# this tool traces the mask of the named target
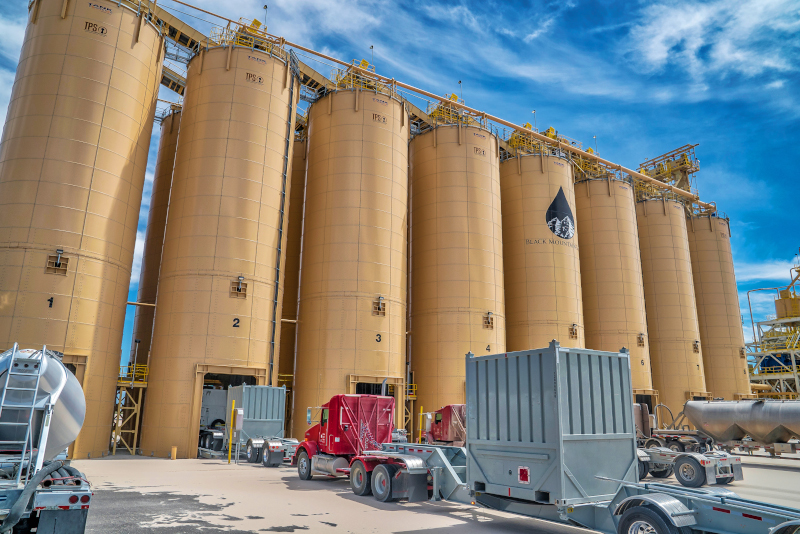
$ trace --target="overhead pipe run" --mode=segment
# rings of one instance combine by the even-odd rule
[[[595,154],[590,153],[515,124],[500,118],[472,108],[460,103],[379,74],[289,41],[282,37],[258,31],[248,27],[247,31],[263,35],[265,39],[270,40],[276,44],[289,46],[317,56],[324,59],[357,71],[366,76],[382,82],[406,89],[448,105],[462,110],[482,119],[490,120],[536,139],[570,152],[581,157],[597,162],[617,171],[626,173],[635,178],[685,198],[703,208],[716,210],[716,205],[712,203],[706,203],[699,200],[699,196],[692,193],[665,183],[646,175],[599,157]],[[197,10],[234,24],[241,25],[241,23],[200,8],[180,0],[171,0],[177,3]]]

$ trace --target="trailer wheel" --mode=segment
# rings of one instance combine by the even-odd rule
[[[367,471],[363,463],[359,459],[351,465],[350,478],[350,485],[355,495],[362,496],[368,495],[372,492],[371,483],[371,473]]]
[[[695,488],[700,487],[706,483],[706,475],[704,470],[696,459],[689,457],[682,457],[677,460],[675,464],[675,477],[683,486]]]
[[[732,476],[728,477],[717,479],[716,483],[719,485],[726,485],[732,482],[733,482],[734,478],[735,477]]]
[[[643,480],[647,475],[649,471],[649,462],[638,460],[638,479]]]
[[[378,501],[387,502],[392,500],[392,480],[397,470],[397,466],[386,464],[381,464],[374,469],[372,475],[372,491],[374,496]]]
[[[680,453],[681,452],[685,452],[685,448],[684,444],[678,441],[670,441],[668,444],[668,448],[673,451],[676,452]]]
[[[246,458],[248,463],[257,463],[260,458],[261,448],[256,448],[253,444],[252,439],[249,439],[246,445]]]
[[[617,534],[682,534],[682,530],[676,527],[667,521],[658,513],[651,509],[641,506],[635,506],[624,512],[617,527]]]
[[[657,470],[651,468],[650,475],[656,478],[667,478],[672,475],[674,471],[672,466],[670,466],[665,469]],[[664,465],[662,464],[655,464],[658,465]]]
[[[297,455],[297,466],[299,478],[302,480],[309,480],[312,478],[311,469],[311,463],[307,453],[305,449],[302,449]]]

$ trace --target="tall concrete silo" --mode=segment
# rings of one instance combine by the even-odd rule
[[[122,335],[145,171],[163,57],[163,39],[158,29],[130,8],[113,1],[72,2],[41,0],[30,4],[29,19],[0,147],[0,348],[19,342],[22,347],[39,348],[44,344],[62,353],[82,383],[88,405],[83,428],[73,447],[73,457],[99,456],[109,450],[115,388],[118,376]]]
[[[635,203],[632,184],[619,179],[608,171],[592,173],[592,167],[580,172],[582,179],[575,184],[580,253],[584,319],[586,331],[586,346],[595,350],[618,351],[623,347],[630,349],[631,375],[635,394],[653,396],[650,354],[648,343],[642,268]]]
[[[585,347],[581,289],[581,277],[573,173],[571,164],[566,153],[538,144],[530,152],[519,150],[500,164],[500,176],[502,207],[503,254],[506,320],[506,350],[515,351],[546,347],[554,338],[567,347]]]
[[[505,352],[506,338],[498,139],[492,133],[476,124],[467,125],[459,122],[439,125],[413,139],[410,144],[411,172],[411,266],[412,270],[411,325],[411,366],[418,389],[416,406],[430,412],[448,404],[465,402],[465,382],[464,355],[470,351],[477,355]]]
[[[152,188],[138,288],[137,303],[155,304],[156,300],[159,274],[174,163],[180,127],[181,112],[179,108],[171,111],[161,122],[161,132]],[[152,306],[137,306],[135,313],[130,359],[131,363],[145,364],[150,350],[155,310]],[[136,340],[140,341],[137,348]]]
[[[681,202],[664,198],[638,201],[636,208],[652,371],[653,386],[658,391],[660,403],[666,404],[675,415],[681,411],[685,401],[698,398],[708,398],[702,354],[684,206]]]
[[[363,91],[357,79],[345,78],[338,88],[312,104],[308,114],[308,148],[296,357],[292,435],[301,439],[307,427],[306,409],[320,406],[336,393],[380,393],[384,379],[396,401],[396,425],[402,426],[405,391],[405,348],[407,288],[407,214],[409,117],[404,105],[389,86],[378,85]]]
[[[286,247],[285,252],[286,256],[282,313],[279,375],[278,384],[286,386],[291,389],[293,380],[297,311],[300,271],[306,167],[307,137],[294,140],[290,199],[289,203]],[[291,407],[291,397],[286,403]]]
[[[711,395],[729,400],[751,397],[751,393],[741,317],[730,242],[730,219],[710,215],[690,217],[687,221],[694,283],[707,389]]]
[[[236,33],[217,36],[223,45],[204,48],[189,61],[179,146],[177,150],[159,283],[147,398],[145,403],[141,448],[148,454],[167,456],[174,445],[180,458],[196,456],[203,381],[213,374],[215,380],[245,380],[258,384],[275,384],[278,367],[285,234],[288,219],[284,214],[289,195],[295,109],[299,86],[291,71],[289,54],[281,48],[267,43],[265,51],[254,47]]]

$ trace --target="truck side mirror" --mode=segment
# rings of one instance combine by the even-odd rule
[[[307,424],[310,425],[312,424],[312,412],[311,408],[307,408]]]

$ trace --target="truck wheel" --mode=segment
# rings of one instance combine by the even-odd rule
[[[684,486],[694,488],[700,487],[706,483],[706,475],[704,470],[697,460],[691,457],[683,457],[678,459],[675,465],[675,478]]]
[[[260,449],[253,446],[252,440],[248,440],[246,447],[246,458],[248,463],[257,463],[260,455]]]
[[[681,534],[681,530],[662,518],[660,514],[648,508],[641,506],[636,506],[624,512],[617,527],[617,534]]]
[[[372,473],[372,483],[371,481],[373,496],[379,501],[384,502],[388,502],[392,500],[392,481],[397,469],[396,465],[382,464],[376,467]]]
[[[638,480],[643,480],[647,476],[649,469],[649,463],[641,460],[638,460]]]
[[[354,494],[361,496],[369,495],[372,491],[371,484],[371,473],[367,471],[364,465],[361,461],[357,461],[352,464],[350,475],[350,484]]]
[[[309,480],[312,478],[311,469],[311,463],[307,452],[303,448],[297,455],[297,466],[299,478],[302,480]]]
[[[719,485],[726,485],[732,482],[733,482],[734,478],[735,477],[732,476],[728,477],[717,479],[716,483]]]
[[[647,440],[645,444],[645,448],[649,448],[664,447],[665,443],[661,440],[657,438],[652,438],[648,440]]]
[[[649,474],[655,478],[667,478],[672,475],[674,471],[671,466],[665,469],[658,470],[652,469]],[[664,465],[662,464],[655,464],[658,465]]]
[[[668,443],[668,448],[673,451],[676,452],[684,452],[685,450],[684,444],[678,441],[672,441]]]

